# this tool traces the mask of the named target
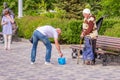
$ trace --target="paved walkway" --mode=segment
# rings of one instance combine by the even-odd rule
[[[81,64],[76,64],[76,59],[72,59],[71,56],[71,50],[68,45],[63,45],[61,46],[63,53],[64,51],[64,56],[65,56],[67,60],[67,64],[65,65],[59,65],[57,62],[57,58],[59,57],[56,49],[53,43],[52,59],[50,60],[55,64],[51,66],[49,66],[44,64],[45,49],[44,45],[40,42],[39,43],[37,53],[36,63],[33,65],[30,64],[30,59],[31,45],[32,47],[31,43],[28,42],[28,40],[23,40],[20,42],[13,42],[12,45],[12,50],[8,51],[4,50],[3,45],[4,44],[0,44],[0,80],[120,80],[120,65],[115,65],[102,66],[102,65],[99,60],[97,64],[93,66],[83,65],[81,60],[80,63]]]

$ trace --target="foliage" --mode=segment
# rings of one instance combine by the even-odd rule
[[[115,37],[120,37],[120,26],[119,28],[120,24],[120,19],[118,18],[113,18],[111,19],[106,19],[104,24],[106,28],[104,31],[104,32],[103,36],[104,35]],[[106,22],[107,24],[105,24]],[[108,23],[109,23],[110,24],[108,24]]]
[[[82,10],[85,8],[90,8],[91,12],[97,16],[98,17],[100,17],[102,15],[109,15],[109,17],[119,16],[120,12],[119,6],[120,8],[120,4],[119,0],[23,0],[23,13],[24,17],[26,15],[34,15],[32,16],[40,15],[40,14],[45,12],[49,12],[49,10],[55,10],[57,7],[59,11],[60,10],[67,12],[66,13],[66,15],[64,14],[63,13],[64,17],[71,19],[71,18],[78,19],[82,19]],[[3,2],[7,2],[9,6],[17,16],[18,12],[18,0],[1,0],[0,3],[0,12],[2,12],[3,6]]]
[[[23,0],[23,14],[26,15],[38,15],[43,12],[45,11],[49,11],[50,9],[54,9],[53,2],[54,4],[55,0]],[[0,12],[2,12],[3,7],[3,3],[6,2],[8,3],[9,9],[10,7],[17,16],[18,12],[18,0],[1,0],[0,3]]]
[[[23,0],[25,4],[24,5],[24,9],[25,13],[23,14],[28,15],[38,15],[42,13],[47,12],[52,9],[54,9],[53,2],[54,4],[55,0]]]
[[[16,19],[17,24],[19,28],[18,33],[20,34],[18,34],[20,37],[29,38],[31,37],[33,31],[36,27],[36,25],[37,27],[40,22],[40,19],[37,19],[40,17],[36,16],[37,17],[33,16],[35,17],[31,16],[27,16],[25,17],[20,19]],[[41,18],[42,18],[42,17],[41,16]],[[41,22],[42,22],[42,21],[41,20]]]
[[[119,25],[120,27],[120,23],[118,23],[112,26],[114,27],[111,28],[109,28],[105,31],[104,35],[116,37],[120,37],[120,29]],[[114,30],[114,31],[113,32],[113,30]]]
[[[8,6],[12,11],[13,9],[13,11],[16,15],[18,11],[18,7],[17,3],[18,5],[18,0],[1,0],[0,3],[0,11],[2,15],[3,5],[4,4],[2,3],[7,2]]]
[[[58,27],[62,29],[62,33],[60,38],[60,42],[63,43],[69,43],[67,44],[74,43],[78,43],[79,41],[79,37],[81,30],[81,21],[75,20],[60,19],[58,18],[51,18],[40,16],[33,16],[35,17],[31,16],[26,16],[26,17],[19,19],[17,19],[17,23],[19,27],[18,34],[20,37],[29,38],[30,38],[33,32],[38,26],[49,25],[56,27],[54,28]]]
[[[99,34],[102,35],[106,35],[104,34],[107,29],[112,28],[115,24],[119,23],[119,19],[117,22],[116,19],[116,18],[105,18],[103,21],[103,23],[100,29]]]
[[[85,1],[86,6],[85,4],[85,7],[90,9],[92,13],[97,15],[99,11],[101,11],[102,8],[100,7],[102,7],[100,3],[99,4],[100,0],[87,0],[87,4]]]
[[[73,19],[68,20],[70,19],[53,18],[49,18],[44,16],[26,16],[20,19],[17,19],[17,23],[19,27],[18,35],[21,37],[28,38],[30,38],[33,32],[38,26],[49,25],[50,25],[56,28],[58,27],[62,29],[62,33],[59,39],[60,42],[66,44],[79,44],[80,36],[79,38],[82,28],[82,21]],[[105,18],[103,21],[103,23],[100,29],[99,34],[100,35],[105,35],[117,37],[120,37],[120,32],[119,34],[120,27],[119,29],[120,23],[120,22],[119,18]],[[51,41],[53,41],[52,38]],[[114,28],[114,32],[113,30]]]
[[[18,33],[20,37],[29,38],[30,38],[33,32],[36,28],[38,26],[47,25],[51,25],[55,27],[59,27],[62,29],[62,33],[60,39],[59,39],[61,43],[72,44],[70,43],[77,44],[79,43],[79,36],[81,32],[82,20],[83,20],[82,11],[85,8],[89,8],[94,15],[98,18],[102,16],[103,15],[108,15],[108,18],[105,18],[103,22],[102,26],[99,32],[100,35],[105,35],[117,37],[120,37],[119,29],[120,24],[120,20],[119,17],[120,11],[119,6],[120,8],[120,4],[119,0],[23,0],[23,13],[24,17],[18,20],[16,16],[16,20],[16,21],[19,27],[19,29]],[[18,0],[1,0],[0,5],[0,12],[2,12],[3,6],[3,2],[7,2],[9,7],[12,9],[15,14],[17,17],[18,11]],[[50,12],[51,9],[54,12]],[[114,28],[114,32],[113,30]]]
[[[99,0],[59,0],[59,4],[55,5],[58,7],[66,11],[67,12],[66,17],[67,18],[72,19],[70,18],[78,19],[82,19],[82,12],[84,8],[90,8],[93,13],[95,14],[99,13],[97,12],[101,9],[101,5],[97,2],[99,2]]]
[[[58,8],[54,8],[56,9],[52,11],[54,12],[46,12],[39,15],[41,16],[45,16],[51,18],[62,18],[60,19],[65,18],[66,11],[65,13],[65,11]]]
[[[81,12],[83,8],[82,7],[86,6],[79,1],[75,0],[59,0],[59,4],[55,5],[58,7],[66,11],[67,12],[66,17],[67,18],[72,19],[70,18],[80,19],[82,15],[82,12]]]
[[[120,12],[120,8],[119,10],[120,6],[120,1],[118,0],[101,0],[100,3],[102,7],[100,8],[102,8],[100,12],[99,11],[99,15],[104,15],[105,14],[110,16],[108,17],[113,17],[117,16],[115,17],[119,16]]]

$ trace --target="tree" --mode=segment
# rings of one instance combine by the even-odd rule
[[[119,16],[120,12],[120,1],[118,0],[101,0],[100,4],[102,5],[102,9],[100,14],[105,14],[111,16],[109,17]]]
[[[92,13],[97,13],[99,9],[100,11],[101,8],[99,7],[101,7],[99,3],[98,4],[99,0],[59,0],[59,3],[57,5],[58,7],[66,11],[67,12],[66,17],[67,18],[71,19],[69,18],[81,19],[82,17],[82,10],[85,8],[89,8],[94,12]]]
[[[18,0],[1,0],[0,3],[0,11],[2,14],[3,7],[3,3],[6,2],[7,2],[7,3],[9,7],[9,9],[10,7],[12,11],[16,14],[17,14],[18,10]]]
[[[53,7],[53,3],[56,1],[54,0],[24,0],[24,11],[28,11],[29,13],[27,14],[32,14],[30,15],[35,14],[37,15],[41,13],[41,12],[48,11],[51,9],[53,9],[54,5]]]

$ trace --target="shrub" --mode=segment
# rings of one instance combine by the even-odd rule
[[[60,38],[60,42],[69,44],[72,43],[79,43],[79,37],[81,29],[81,21],[77,20],[60,19],[58,18],[51,18],[38,16],[34,17],[36,16],[32,17],[34,16],[27,16],[25,17],[24,17],[20,19],[18,19],[16,20],[19,27],[18,34],[20,37],[27,38],[27,39],[30,38],[33,32],[38,26],[49,25],[50,25],[56,28],[57,27],[61,28],[62,29],[62,33]],[[51,41],[53,41],[52,39]]]
[[[62,33],[59,39],[60,42],[66,44],[79,44],[80,39],[80,35],[82,28],[82,20],[68,19],[54,18],[56,17],[52,18],[51,18],[43,16],[26,16],[20,19],[16,19],[17,25],[18,23],[19,31],[18,29],[18,34],[20,37],[27,38],[27,39],[30,38],[33,32],[38,26],[49,25],[50,25],[56,28],[58,27],[62,29]],[[111,19],[112,18],[107,18],[106,20],[105,18],[99,32],[99,35],[107,35],[109,36],[120,37],[120,32],[119,34],[120,27],[119,29],[120,24],[120,20],[118,18],[116,19],[117,18]],[[52,43],[53,41],[53,39],[49,39],[51,40]]]
[[[112,26],[114,27],[106,29],[105,33],[104,34],[104,35],[116,37],[120,37],[120,26],[119,28],[120,24],[120,23],[118,23],[114,25]]]
[[[119,18],[108,18],[103,20],[103,23],[100,29],[99,33],[100,35],[108,35],[110,32],[108,31],[110,28],[112,31],[111,32],[113,31],[114,32],[114,31],[118,31],[118,29],[114,29],[113,27],[115,26],[120,26],[120,24],[117,23],[120,23],[120,21]],[[111,36],[116,36],[115,34]],[[113,30],[114,29],[114,31]],[[117,25],[116,25],[117,24]]]

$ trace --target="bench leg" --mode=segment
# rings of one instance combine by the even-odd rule
[[[71,55],[73,59],[77,58],[77,50],[76,49],[72,49],[72,54]]]
[[[107,65],[107,54],[102,54],[102,65],[105,66]]]
[[[120,54],[117,59],[118,59],[118,63],[120,66]]]

